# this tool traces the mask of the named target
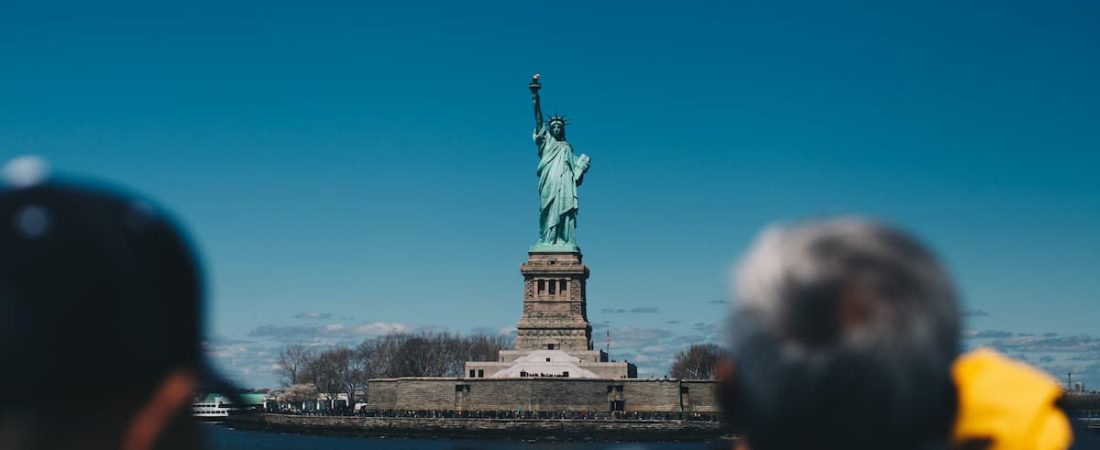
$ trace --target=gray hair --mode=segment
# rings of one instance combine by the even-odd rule
[[[736,402],[748,420],[748,438],[754,448],[903,448],[942,431],[943,417],[953,409],[954,395],[949,366],[959,352],[959,311],[951,281],[932,253],[913,238],[896,229],[859,218],[838,218],[786,227],[772,227],[763,232],[737,268],[732,350],[740,385]],[[783,430],[798,426],[796,434]],[[816,424],[805,428],[806,419]]]

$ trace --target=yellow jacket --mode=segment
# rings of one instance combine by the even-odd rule
[[[952,439],[955,447],[968,447],[965,443],[975,441],[989,441],[988,450],[1064,450],[1073,442],[1069,421],[1063,411],[1054,405],[1063,392],[1059,385],[1048,375],[1022,363],[1014,361],[992,350],[980,349],[961,356],[954,365],[952,370],[958,393],[958,413]]]

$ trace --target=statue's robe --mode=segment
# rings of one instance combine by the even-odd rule
[[[533,137],[539,151],[539,161],[537,172],[539,178],[540,208],[540,244],[574,244],[575,215],[578,208],[577,186],[579,186],[588,167],[587,158],[578,158],[573,152],[571,145],[567,142],[554,139],[549,133],[549,126],[545,124],[534,131]]]

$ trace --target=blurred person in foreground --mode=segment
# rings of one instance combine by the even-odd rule
[[[765,230],[737,268],[730,362],[720,369],[722,405],[736,433],[741,435],[736,448],[758,450],[826,449],[1008,449],[1063,450],[1071,444],[1072,435],[1066,414],[1055,404],[1064,392],[1057,383],[1044,373],[984,348],[960,356],[960,308],[949,276],[930,251],[902,231],[857,218],[842,218]]]
[[[100,186],[76,183],[48,182],[26,174],[36,170],[37,161],[17,160],[4,169],[7,186],[0,188],[0,362],[0,449],[196,449],[202,442],[189,413],[196,388],[208,378],[200,347],[203,286],[195,253],[167,213],[144,199]]]

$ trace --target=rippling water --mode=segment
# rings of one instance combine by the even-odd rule
[[[213,450],[352,450],[446,450],[450,449],[477,450],[501,450],[505,449],[550,450],[704,450],[708,448],[707,444],[695,443],[626,443],[604,442],[544,442],[456,440],[439,440],[319,436],[237,430],[213,423],[201,423]]]

